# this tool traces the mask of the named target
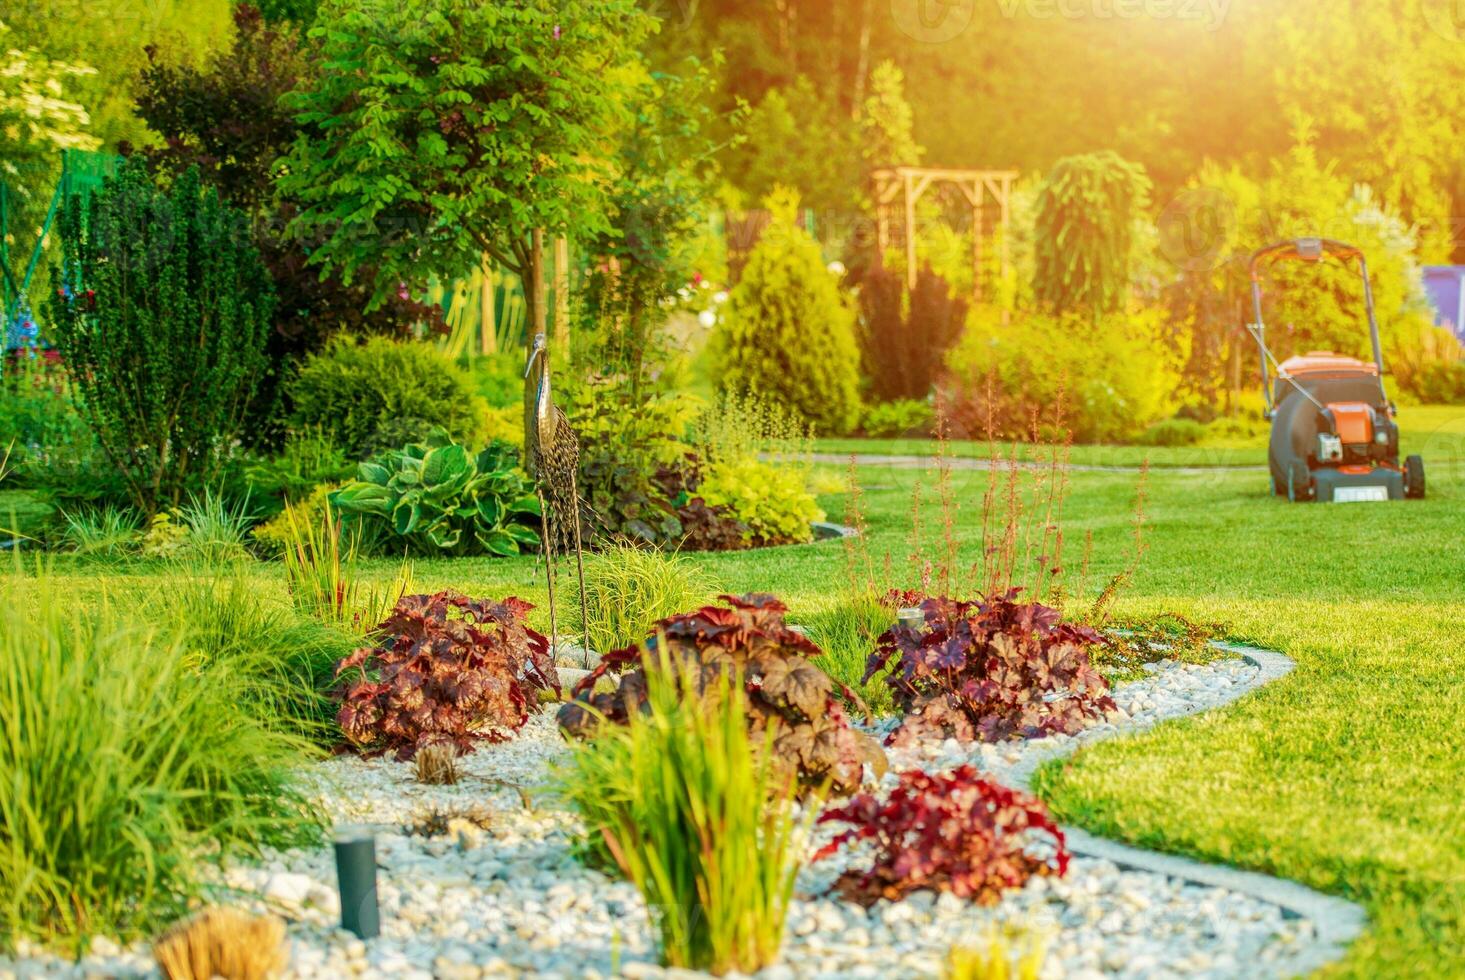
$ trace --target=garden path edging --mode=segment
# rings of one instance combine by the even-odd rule
[[[1359,905],[1342,898],[1326,895],[1293,881],[1222,865],[1209,864],[1186,857],[1144,850],[1065,826],[1064,831],[1069,849],[1075,853],[1108,860],[1122,867],[1169,876],[1244,894],[1281,908],[1286,915],[1307,919],[1315,925],[1315,940],[1278,964],[1286,975],[1305,975],[1341,958],[1367,925],[1367,915]],[[1047,751],[1024,760],[1004,777],[1007,781],[1031,793],[1031,779],[1039,766],[1070,755],[1083,745],[1109,738],[1126,737],[1152,729],[1159,720],[1139,723],[1111,733],[1095,733],[1093,737],[1063,740]],[[1237,655],[1255,665],[1260,670],[1252,684],[1236,689],[1224,703],[1228,704],[1290,673],[1297,666],[1292,659],[1278,652],[1237,644],[1214,642],[1212,646]]]

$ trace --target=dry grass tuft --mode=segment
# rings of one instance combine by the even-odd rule
[[[430,785],[456,785],[460,777],[457,767],[457,748],[449,743],[439,743],[426,746],[418,751],[414,757],[415,775],[418,782]]]
[[[283,974],[288,962],[284,923],[274,915],[256,916],[232,908],[210,907],[175,923],[156,940],[152,952],[166,980],[210,980],[216,976],[231,980],[268,980]]]

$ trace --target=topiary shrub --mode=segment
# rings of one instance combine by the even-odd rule
[[[1015,592],[978,602],[966,602],[944,598],[926,598],[918,604],[925,618],[921,627],[898,624],[882,634],[868,662],[863,683],[890,667],[886,680],[905,719],[891,738],[892,744],[907,744],[928,737],[991,741],[1075,733],[1113,707],[1106,680],[1091,666],[1088,649],[1102,641],[1098,634],[1086,626],[1060,622],[1059,610],[1035,602],[1017,603]]]
[[[487,406],[457,364],[430,344],[373,337],[362,340],[342,336],[306,359],[286,389],[293,406],[291,426],[298,431],[316,431],[333,440],[352,460],[426,439],[434,428],[443,428],[455,440],[472,445],[483,442],[487,425]]]
[[[733,393],[757,393],[827,434],[842,434],[853,429],[859,419],[859,355],[854,336],[854,312],[841,294],[838,280],[825,268],[818,243],[796,223],[797,198],[788,192],[775,192],[766,203],[773,216],[730,295],[712,350],[720,388]]]
[[[376,646],[360,648],[337,664],[338,724],[353,747],[370,755],[393,750],[399,760],[408,760],[420,749],[433,744],[452,744],[461,754],[471,751],[476,741],[502,741],[523,725],[539,691],[560,688],[547,639],[524,624],[524,616],[533,606],[513,597],[501,602],[474,600],[450,590],[428,595],[404,596],[374,633],[381,638]]]
[[[935,775],[917,770],[900,773],[899,784],[885,800],[863,793],[841,808],[830,809],[820,816],[819,823],[838,822],[851,825],[815,855],[817,861],[852,843],[871,841],[877,850],[870,868],[848,870],[837,879],[836,888],[846,898],[869,907],[881,899],[898,901],[917,889],[943,891],[984,904],[996,904],[1005,890],[1022,886],[1033,875],[1064,876],[1070,860],[1064,836],[1039,799],[982,778],[972,766],[966,764],[949,773]],[[1051,860],[1038,856],[1029,845],[1033,830],[1049,835],[1055,848]]]
[[[796,774],[803,787],[813,790],[827,782],[835,793],[849,793],[859,788],[865,762],[883,774],[886,759],[876,742],[854,729],[835,694],[835,683],[811,661],[823,651],[784,623],[785,606],[771,595],[721,596],[724,606],[706,606],[692,613],[667,617],[656,624],[655,633],[646,642],[609,653],[575,689],[575,700],[559,709],[559,724],[572,735],[590,735],[602,721],[621,724],[645,708],[647,674],[664,654],[678,669],[685,668],[702,695],[714,691],[723,678],[742,677],[748,694],[748,727],[757,745],[770,724],[778,722],[773,744],[776,766],[783,774]],[[596,692],[596,681],[611,671],[622,674],[614,691]]]
[[[264,349],[275,301],[270,283],[242,216],[221,202],[215,190],[203,191],[197,170],[187,171],[166,190],[156,187],[140,165],[125,162],[87,201],[73,196],[60,216],[61,264],[52,270],[51,328],[76,392],[79,407],[107,457],[122,476],[133,504],[149,515],[216,481],[265,366]]]

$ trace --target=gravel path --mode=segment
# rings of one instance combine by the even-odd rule
[[[456,788],[417,785],[409,764],[342,757],[326,761],[308,775],[338,823],[376,825],[383,935],[367,944],[335,928],[339,913],[330,848],[272,854],[258,867],[232,866],[224,877],[245,904],[275,909],[289,921],[292,977],[463,978],[521,976],[580,978],[690,976],[658,968],[647,916],[635,889],[580,867],[571,854],[576,819],[538,799],[531,810],[495,779],[534,787],[564,749],[548,713],[534,718],[514,742],[482,748],[462,761],[466,777]],[[821,896],[856,851],[804,869],[782,961],[759,977],[922,977],[939,975],[941,960],[952,943],[979,944],[993,922],[1014,922],[1049,937],[1044,977],[1249,978],[1287,975],[1286,964],[1314,939],[1314,924],[1249,895],[1079,856],[1064,880],[1035,879],[991,910],[927,893],[869,909]],[[1117,713],[1076,737],[1082,742],[1226,703],[1257,682],[1258,668],[1243,660],[1224,660],[1204,667],[1161,662],[1148,677],[1117,688]],[[970,761],[1005,781],[1022,781],[1040,760],[1064,749],[1065,738],[999,745],[963,745],[951,740],[891,752],[892,768],[945,768]],[[67,964],[32,949],[0,964],[0,978],[156,976],[145,946],[121,949],[104,940],[80,964]],[[437,837],[410,835],[402,829],[433,809],[460,812]]]

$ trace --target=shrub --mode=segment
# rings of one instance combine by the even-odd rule
[[[844,434],[855,427],[859,412],[859,356],[853,329],[854,316],[833,275],[825,269],[818,243],[795,222],[796,198],[776,192],[767,203],[774,215],[731,293],[712,351],[721,390],[737,393],[753,392],[772,401],[827,434]]]
[[[463,446],[450,441],[438,431],[424,444],[411,444],[359,464],[357,480],[330,494],[329,502],[344,513],[359,515],[363,522],[398,538],[417,553],[460,555],[474,554],[513,555],[539,546],[540,505],[511,448],[499,442],[471,457]]]
[[[597,532],[603,537],[627,539],[662,546],[677,546],[684,534],[676,507],[657,486],[654,477],[663,467],[677,467],[687,448],[681,437],[702,405],[698,400],[681,393],[638,395],[629,384],[594,379],[570,387],[568,410],[582,445],[577,487],[593,513]]]
[[[154,186],[140,165],[127,163],[85,202],[73,197],[59,219],[62,260],[52,273],[51,329],[77,392],[80,409],[105,453],[121,473],[134,505],[149,514],[216,480],[265,367],[264,349],[275,300],[257,252],[250,244],[243,217],[222,203],[214,190],[202,191],[197,170],[186,172],[165,191]]]
[[[679,548],[686,551],[720,551],[737,550],[748,546],[749,528],[725,505],[711,506],[700,493],[703,471],[701,460],[693,453],[687,453],[678,465],[660,467],[654,479],[655,484],[666,497],[673,508],[680,528]]]
[[[255,670],[248,654],[230,653],[201,666],[190,657],[183,637],[141,614],[134,617],[107,603],[77,606],[44,581],[16,579],[0,588],[0,772],[7,774],[0,782],[0,932],[9,944],[22,936],[74,948],[87,935],[114,935],[126,941],[146,935],[156,921],[174,918],[205,892],[199,869],[209,854],[226,855],[262,847],[294,847],[318,841],[321,825],[288,778],[308,748],[302,740],[272,729],[252,709],[275,689]]]
[[[1162,447],[1176,447],[1195,445],[1207,436],[1207,426],[1192,419],[1184,418],[1163,419],[1150,425],[1136,440],[1142,445]]]
[[[745,680],[748,698],[748,725],[756,741],[774,725],[773,763],[781,776],[794,773],[806,789],[827,783],[836,792],[851,792],[859,787],[865,762],[884,772],[884,754],[872,740],[851,727],[845,711],[834,696],[835,683],[811,661],[823,651],[784,623],[785,606],[771,595],[737,597],[723,595],[724,606],[706,606],[692,613],[667,617],[656,624],[655,634],[643,644],[611,652],[576,689],[576,699],[559,710],[560,725],[574,736],[592,733],[602,720],[622,724],[645,707],[649,672],[655,672],[664,659],[689,672],[704,690],[731,673]],[[625,672],[613,692],[595,692],[596,681],[610,671]]]
[[[1115,705],[1107,693],[1108,684],[1091,666],[1087,650],[1101,640],[1090,628],[1060,621],[1059,611],[1039,603],[1018,603],[1013,592],[976,603],[929,597],[920,603],[925,625],[916,628],[899,623],[882,634],[865,670],[864,682],[890,667],[886,680],[905,719],[891,741],[905,744],[925,736],[991,741],[1074,733]]]
[[[411,442],[420,442],[439,426],[457,441],[475,445],[485,436],[486,406],[459,365],[429,344],[372,337],[362,340],[342,336],[306,359],[286,389],[293,405],[292,427],[299,431],[319,432],[339,447],[351,459],[360,460],[376,452],[394,449]]]
[[[739,690],[739,676],[722,674],[709,685],[695,669],[685,672],[668,658],[645,678],[644,713],[636,712],[627,725],[602,731],[593,742],[575,747],[559,778],[562,794],[582,816],[592,849],[603,846],[607,857],[638,888],[652,917],[665,966],[750,974],[775,961],[782,942],[787,912],[793,895],[804,826],[796,823],[790,774],[776,765],[775,729],[761,728],[761,741],[750,740],[746,733],[758,715]]]
[[[1128,295],[1136,219],[1144,215],[1151,185],[1142,166],[1125,160],[1110,150],[1098,153],[1066,157],[1055,163],[1038,195],[1034,226],[1035,250],[1034,293],[1038,303],[1057,314],[1072,311],[1094,316],[1122,309]]]
[[[428,744],[452,743],[462,754],[471,751],[475,740],[503,741],[524,724],[539,690],[560,689],[547,638],[524,625],[524,615],[532,606],[513,597],[501,602],[471,599],[456,592],[404,596],[374,633],[380,637],[377,647],[362,647],[337,664],[340,727],[354,747],[369,754],[392,750],[400,760],[407,760]]]
[[[585,593],[589,622],[581,624],[584,645],[593,650],[602,651],[622,648],[637,643],[649,634],[658,620],[703,601],[710,590],[697,567],[679,554],[667,554],[655,549],[624,545],[612,545],[585,559]]]
[[[871,270],[861,284],[860,293],[862,312],[860,336],[865,377],[869,379],[871,394],[883,401],[922,399],[929,394],[940,373],[945,355],[961,334],[967,311],[967,302],[954,296],[947,282],[927,265],[920,270],[913,290],[906,297],[902,274],[882,267]]]
[[[927,402],[909,399],[871,405],[866,412],[861,426],[867,436],[888,438],[899,437],[923,437],[931,434],[935,420],[934,410]]]
[[[48,457],[54,453],[73,456],[92,450],[95,441],[89,428],[68,393],[70,382],[66,372],[59,364],[43,357],[31,357],[22,352],[6,358],[0,368],[0,447],[10,447],[9,466],[16,471],[13,476],[17,483],[34,486],[45,486],[47,481],[40,477]]]
[[[866,870],[850,869],[839,877],[835,886],[845,898],[869,906],[881,899],[896,901],[919,889],[944,891],[985,904],[996,904],[1004,890],[1022,886],[1032,875],[1065,875],[1070,859],[1063,834],[1038,799],[983,778],[971,765],[964,765],[949,773],[934,775],[917,770],[900,773],[898,786],[883,800],[869,794],[860,794],[841,808],[829,809],[818,818],[820,823],[838,822],[850,825],[815,855],[818,861],[850,843],[871,841],[877,850],[872,865]],[[1028,837],[1036,830],[1051,837],[1055,849],[1051,861],[1035,855]]]
[[[699,494],[710,508],[724,507],[747,528],[743,538],[751,544],[762,545],[810,541],[813,537],[811,523],[823,520],[825,515],[812,494],[805,489],[805,476],[802,468],[792,465],[778,465],[753,459],[709,464],[699,486]]]
[[[316,430],[288,435],[279,453],[272,456],[249,460],[243,467],[243,483],[251,501],[266,516],[274,516],[287,503],[295,503],[310,497],[321,484],[346,480],[354,474],[356,467],[328,437]]]
[[[660,492],[647,471],[634,462],[628,462],[608,444],[582,444],[578,488],[592,511],[597,535],[610,539],[634,541],[649,545],[673,545],[681,540],[684,530],[675,505]]]
[[[1420,366],[1411,379],[1410,391],[1424,404],[1465,404],[1465,360],[1441,361],[1428,362]]]
[[[1078,316],[1054,317],[1043,314],[1016,315],[1004,326],[996,310],[983,308],[974,315],[963,338],[947,359],[952,373],[941,394],[941,409],[960,431],[986,436],[990,420],[995,438],[1030,439],[1035,418],[1054,429],[1042,434],[1063,442],[1065,427],[1078,442],[1124,441],[1173,412],[1178,376],[1168,350],[1159,310],[1109,316],[1096,321]],[[1055,405],[1062,408],[1061,423],[1054,425]]]

